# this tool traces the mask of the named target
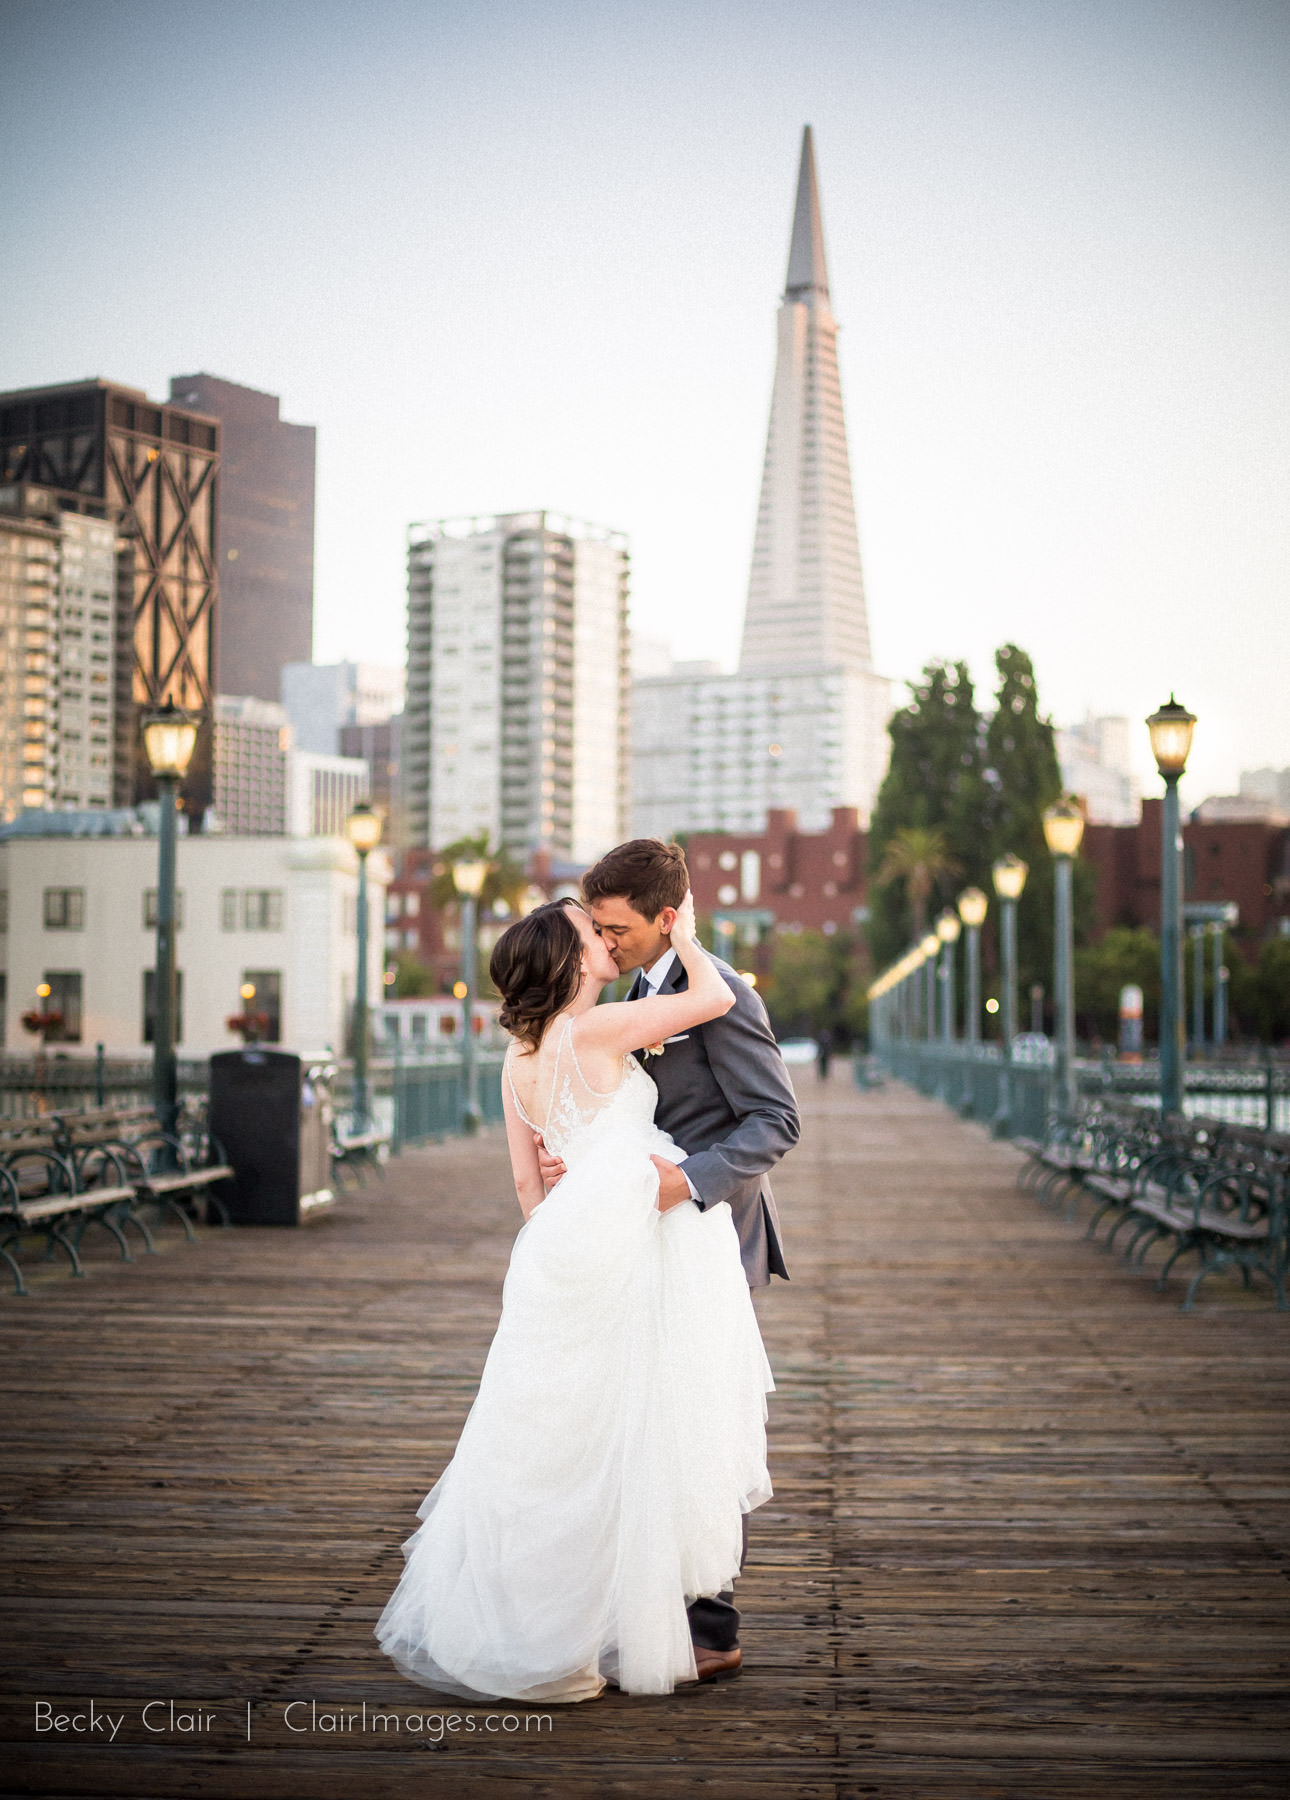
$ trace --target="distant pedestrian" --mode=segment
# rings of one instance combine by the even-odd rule
[[[819,1032],[816,1041],[816,1056],[817,1076],[820,1081],[828,1081],[831,1058],[834,1046],[832,1029],[826,1027]]]

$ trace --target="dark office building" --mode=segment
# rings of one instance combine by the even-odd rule
[[[369,801],[385,820],[383,839],[387,847],[402,847],[403,835],[400,784],[399,779],[403,715],[401,711],[382,723],[341,725],[339,733],[339,753],[346,757],[360,758],[367,762],[370,774]]]
[[[220,420],[221,462],[218,529],[219,545],[220,611],[216,648],[216,692],[278,702],[282,666],[312,659],[316,428],[281,421],[278,397],[206,374],[172,377],[170,399]]]
[[[117,563],[113,664],[114,698],[113,800],[116,806],[130,805],[155,793],[142,744],[138,714],[169,700],[199,717],[202,727],[184,790],[184,807],[197,819],[210,803],[212,786],[212,682],[218,590],[216,536],[219,430],[216,420],[188,407],[153,403],[143,391],[98,379],[0,394],[0,484],[25,484],[51,492],[58,508],[111,520],[125,541]]]

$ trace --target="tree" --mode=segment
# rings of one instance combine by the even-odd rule
[[[870,865],[875,877],[870,904],[870,939],[876,967],[883,967],[901,954],[915,936],[915,905],[908,881],[881,877],[889,845],[898,833],[911,829],[942,833],[945,859],[922,899],[928,910],[951,903],[964,878],[981,883],[988,867],[981,835],[988,799],[985,783],[983,729],[966,663],[929,662],[919,682],[911,684],[911,701],[893,715],[888,727],[892,746],[889,766],[876,803],[870,827]]]
[[[395,980],[389,991],[393,998],[422,998],[435,993],[435,980],[433,972],[409,950],[397,950],[388,961],[392,962],[395,972]]]
[[[1257,1010],[1260,1036],[1265,1043],[1280,1043],[1290,1037],[1290,937],[1279,936],[1269,939],[1262,948],[1257,967]]]
[[[1100,1036],[1111,1044],[1117,1042],[1120,994],[1124,985],[1140,986],[1144,997],[1144,1039],[1150,1044],[1157,1036],[1161,972],[1159,939],[1146,928],[1118,926],[1109,930],[1098,944],[1076,950],[1075,981],[1077,1021],[1082,1034]]]
[[[841,1044],[867,1031],[867,991],[872,966],[863,942],[856,934],[841,931],[830,935],[815,931],[779,934],[775,939],[770,966],[762,991],[778,1036],[812,1035],[829,1028]]]
[[[887,843],[875,881],[881,886],[900,881],[904,881],[906,901],[912,916],[914,939],[921,938],[926,932],[928,899],[936,884],[962,872],[961,863],[950,853],[944,830],[910,825],[897,831]]]
[[[986,784],[989,797],[985,828],[990,862],[1011,850],[1030,865],[1027,886],[1018,910],[1018,952],[1019,984],[1023,995],[1037,982],[1051,991],[1054,950],[1054,866],[1043,832],[1043,811],[1060,796],[1062,789],[1052,721],[1040,716],[1037,684],[1030,656],[1016,646],[1007,643],[996,652],[996,706],[985,733]],[[1074,871],[1074,922],[1077,942],[1085,938],[1092,913],[1095,883],[1092,868],[1076,860]]]
[[[478,901],[481,914],[500,900],[512,911],[517,911],[527,884],[526,873],[505,848],[494,848],[485,833],[457,840],[436,854],[430,893],[430,904],[441,910],[456,907],[459,900],[453,879],[452,868],[456,861],[481,859],[489,862],[490,866]]]

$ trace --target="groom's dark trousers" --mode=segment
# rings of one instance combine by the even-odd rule
[[[724,1201],[730,1204],[739,1238],[744,1271],[751,1286],[767,1285],[771,1274],[787,1278],[768,1172],[797,1141],[800,1128],[794,1092],[760,996],[721,959],[713,958],[737,999],[729,1013],[664,1042],[663,1053],[646,1064],[659,1092],[656,1120],[688,1154],[684,1167],[702,1207]],[[699,1648],[726,1650],[737,1646],[739,1617],[732,1590],[693,1601],[688,1610],[693,1642]],[[688,987],[688,978],[678,957],[662,980],[660,993],[676,993]],[[637,977],[627,998],[638,999],[645,990],[642,975]],[[741,1569],[746,1558],[748,1515],[744,1513]]]

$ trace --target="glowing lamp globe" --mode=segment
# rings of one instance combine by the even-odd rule
[[[958,897],[958,914],[964,925],[970,928],[979,928],[986,918],[988,907],[988,900],[986,895],[980,888],[973,886],[964,890]]]
[[[1146,720],[1150,736],[1152,752],[1161,775],[1167,778],[1180,776],[1184,772],[1191,745],[1196,718],[1184,707],[1178,704],[1171,693],[1169,701]]]
[[[1014,852],[1008,852],[994,862],[992,869],[993,884],[997,895],[1003,900],[1014,901],[1019,899],[1024,889],[1028,873],[1028,864]]]
[[[198,727],[196,721],[171,702],[167,702],[164,706],[144,716],[142,728],[146,753],[152,773],[160,779],[182,780],[188,769],[195,747]]]
[[[365,856],[376,847],[380,840],[382,831],[381,818],[367,802],[360,802],[347,817],[345,827],[346,835],[350,843],[360,856]]]
[[[1078,853],[1084,831],[1085,822],[1082,810],[1072,797],[1065,796],[1044,811],[1043,820],[1046,842],[1051,853],[1058,858],[1074,858]]]

